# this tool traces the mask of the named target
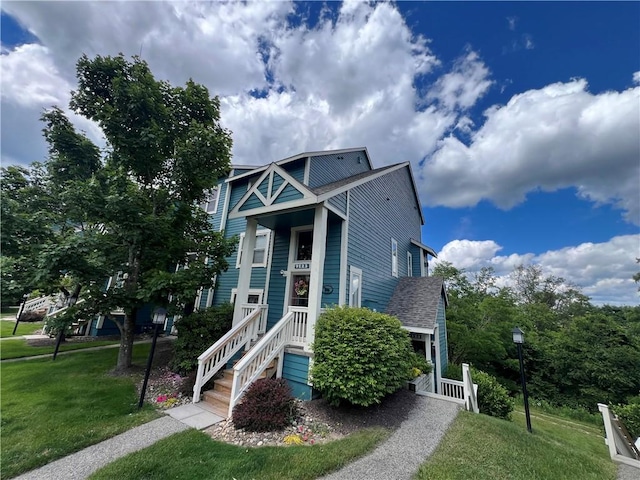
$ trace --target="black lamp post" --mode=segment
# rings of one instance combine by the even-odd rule
[[[62,340],[64,337],[66,326],[63,326],[59,331],[53,355],[53,360],[55,360],[57,356]],[[71,307],[76,304],[78,298],[74,296],[70,296],[67,300],[67,307]]]
[[[163,325],[165,321],[167,312],[165,308],[159,307],[154,310],[153,317],[154,331],[151,349],[149,355],[139,401],[138,408],[141,408],[143,404],[153,359],[160,325]]]
[[[12,335],[15,335],[16,333],[17,328],[20,321],[20,318],[24,310],[29,294],[24,294],[23,297],[23,301],[20,306],[19,310],[16,317],[16,322],[13,330]]]
[[[522,345],[524,342],[524,332],[520,328],[516,327],[512,330],[513,341],[517,346],[519,360],[524,402],[527,430],[531,433],[532,431],[530,417],[528,398],[528,395],[526,387],[526,382],[524,370],[524,365],[522,351]]]

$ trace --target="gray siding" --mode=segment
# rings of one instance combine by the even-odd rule
[[[331,198],[327,201],[331,206],[335,208],[342,213],[346,215],[347,207],[347,191],[337,195]]]
[[[391,238],[398,241],[398,277],[407,275],[407,260],[406,253],[410,248],[410,238],[421,238],[421,220],[419,208],[415,201],[408,168],[402,168],[375,179],[351,190],[349,210],[348,255],[348,265],[357,267],[363,270],[362,291],[362,306],[384,312],[399,279],[392,276],[391,258]]]
[[[339,304],[340,277],[341,234],[342,228],[342,220],[336,221],[329,222],[328,226],[323,280],[323,291],[321,301],[322,308]]]
[[[311,161],[309,173],[309,187],[314,188],[358,174],[370,170],[364,151],[345,153],[338,155],[334,154],[311,157]]]
[[[441,375],[445,375],[448,364],[448,347],[446,326],[445,307],[445,302],[443,297],[441,296],[438,307],[437,318],[436,320],[439,328],[438,330],[439,336],[438,340],[440,344],[440,357]]]
[[[302,184],[304,181],[304,175],[306,160],[306,158],[302,158],[288,163],[281,166],[286,172]]]

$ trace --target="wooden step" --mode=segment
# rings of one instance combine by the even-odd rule
[[[212,390],[207,391],[203,392],[202,399],[213,409],[215,413],[225,418],[229,417],[228,416],[228,412],[230,400],[230,393],[226,394]]]

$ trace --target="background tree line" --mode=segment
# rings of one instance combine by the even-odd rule
[[[510,286],[499,286],[497,277],[492,268],[485,268],[474,275],[469,275],[446,261],[435,267],[433,275],[444,277],[448,288],[449,306],[447,313],[450,362],[457,364],[467,362],[493,375],[514,394],[520,391],[517,352],[512,340],[512,330],[516,325],[525,331],[524,353],[528,387],[531,396],[559,406],[580,407],[596,412],[598,402],[618,404],[640,402],[640,306],[594,306],[577,287],[569,285],[563,278],[545,275],[538,265],[519,266],[511,273]]]

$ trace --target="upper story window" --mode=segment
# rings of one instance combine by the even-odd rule
[[[311,260],[312,255],[313,239],[313,230],[307,230],[305,231],[299,231],[297,235],[296,257],[295,260],[298,261],[304,261]]]
[[[407,252],[407,276],[411,277],[412,275],[412,269],[413,263],[412,256],[411,252]]]
[[[391,252],[392,276],[397,277],[398,277],[398,245],[396,240],[392,238],[391,241]]]
[[[256,232],[256,241],[253,256],[252,267],[266,267],[267,264],[268,250],[271,232],[270,230],[261,230]],[[242,252],[245,235],[243,232],[240,237],[238,248],[238,253],[236,265],[236,268],[239,268],[242,261]]]
[[[220,190],[219,185],[210,190],[206,200],[201,206],[205,211],[205,212],[209,214],[213,214],[217,212],[218,205],[219,201],[219,194]]]

